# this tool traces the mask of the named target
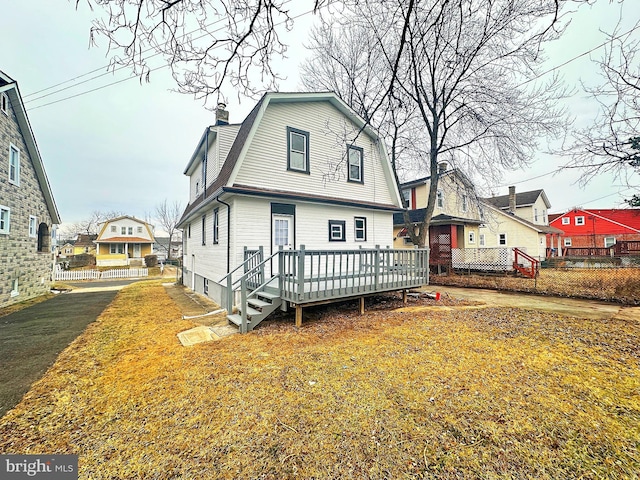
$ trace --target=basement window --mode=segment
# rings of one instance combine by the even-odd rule
[[[329,241],[346,241],[345,230],[345,226],[346,222],[339,220],[329,220]]]

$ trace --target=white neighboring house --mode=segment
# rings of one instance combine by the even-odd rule
[[[178,225],[183,231],[183,282],[192,289],[221,303],[226,290],[223,278],[244,261],[244,248],[255,249],[263,247],[266,258],[281,247],[331,250],[388,247],[393,244],[393,213],[399,211],[402,205],[395,178],[382,142],[374,131],[333,92],[317,93],[266,93],[240,125],[227,125],[228,114],[221,105],[218,110],[216,125],[206,128],[184,172],[190,179],[189,202]],[[272,261],[265,266],[269,276],[277,270],[278,262]]]
[[[551,255],[551,249],[557,247],[563,231],[549,225],[548,212],[551,205],[543,189],[517,193],[512,185],[508,195],[499,196],[483,199],[483,222],[479,229],[479,242],[481,247],[489,248],[502,247],[516,247],[541,262]],[[551,244],[547,246],[547,235],[551,240]]]

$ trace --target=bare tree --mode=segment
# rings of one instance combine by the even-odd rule
[[[65,238],[70,239],[74,238],[79,234],[94,235],[98,234],[99,225],[106,221],[126,214],[118,211],[108,211],[106,212],[98,210],[94,211],[85,219],[66,226],[62,229],[62,234]]]
[[[602,80],[601,84],[594,87],[585,85],[584,90],[599,103],[600,109],[597,117],[591,125],[576,132],[574,138],[574,142],[564,151],[572,156],[565,168],[581,170],[580,183],[584,185],[597,176],[603,173],[611,173],[614,177],[637,191],[638,185],[633,186],[640,169],[640,41],[631,34],[640,28],[640,21],[630,29],[623,32],[619,23],[614,32],[608,35],[608,40],[603,56],[595,62],[599,69]],[[634,194],[627,202],[632,206],[640,205],[640,195]]]
[[[403,121],[419,129],[416,139],[425,143],[423,147],[412,152],[413,160],[431,177],[427,207],[418,231],[408,230],[415,245],[425,245],[430,220],[435,206],[439,175],[438,165],[443,159],[478,178],[499,178],[502,170],[525,166],[536,151],[540,138],[562,136],[567,125],[563,111],[557,107],[557,100],[567,94],[556,76],[543,81],[538,80],[543,60],[542,48],[547,41],[557,38],[561,33],[559,4],[554,0],[397,0],[393,1],[371,0],[366,2],[353,1],[343,13],[339,23],[343,29],[359,29],[368,33],[366,42],[360,41],[360,46],[368,47],[379,71],[381,58],[384,71],[375,75],[374,83],[379,80],[383,87],[372,102],[374,112],[390,108],[408,115]],[[341,74],[354,66],[330,55],[323,59]],[[347,79],[357,78],[366,86],[369,76],[355,74]]]
[[[169,242],[167,254],[167,259],[171,261],[171,246],[174,238],[179,232],[176,227],[181,217],[182,211],[182,207],[180,201],[175,201],[171,203],[166,199],[155,207],[155,214],[158,221],[163,230],[169,234]]]
[[[279,77],[272,67],[273,58],[285,56],[286,46],[280,36],[290,30],[294,20],[289,11],[291,0],[140,0],[133,2],[129,0],[76,0],[76,8],[85,1],[92,10],[103,10],[102,14],[94,20],[90,35],[91,44],[95,44],[105,37],[112,67],[129,66],[140,77],[148,80],[154,68],[152,57],[161,56],[161,66],[168,64],[180,92],[192,94],[205,102],[211,97],[217,102],[221,87],[225,82],[240,94],[249,95],[259,93],[262,89],[255,85],[255,81],[266,88],[272,88]],[[309,7],[315,11],[330,0],[309,0]]]

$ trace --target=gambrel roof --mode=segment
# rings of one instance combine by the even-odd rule
[[[396,177],[387,158],[384,143],[375,131],[341,99],[333,92],[307,92],[297,93],[267,92],[259,101],[241,124],[227,156],[215,180],[186,208],[177,226],[181,226],[201,208],[213,201],[224,193],[268,196],[283,199],[297,199],[336,205],[357,206],[389,211],[397,211],[402,202],[397,190]],[[270,104],[298,103],[299,102],[328,102],[377,143],[378,147],[383,153],[382,157],[386,160],[382,166],[387,184],[393,194],[396,204],[386,204],[337,198],[284,190],[277,190],[237,184],[235,180],[254,135],[259,128],[264,113]],[[207,127],[184,172],[188,174],[203,147],[206,137]]]
[[[8,97],[14,112],[22,135],[25,143],[39,184],[48,210],[53,224],[60,224],[61,220],[51,189],[40,153],[36,143],[34,134],[27,116],[26,112],[18,87],[17,82],[0,70],[0,93],[5,93]]]

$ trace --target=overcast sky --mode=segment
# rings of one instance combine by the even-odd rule
[[[172,82],[167,69],[153,72],[150,83],[140,83],[137,78],[127,80],[129,72],[110,73],[85,83],[80,83],[104,72],[108,60],[105,48],[89,47],[89,31],[93,14],[82,1],[78,12],[75,8],[75,0],[2,0],[3,26],[0,30],[0,69],[18,83],[63,222],[72,223],[87,217],[94,211],[119,211],[145,219],[163,199],[178,200],[185,206],[188,193],[187,179],[182,173],[205,127],[213,122],[214,114],[192,97],[171,91]],[[541,155],[529,169],[506,174],[503,185],[495,188],[494,195],[506,194],[508,185],[516,184],[517,192],[543,188],[552,204],[551,212],[562,212],[574,206],[589,208],[609,208],[624,207],[623,200],[634,192],[604,176],[583,189],[574,184],[578,176],[576,172],[542,176],[555,170],[565,160]],[[612,29],[619,15],[619,5],[600,0],[596,7],[581,9],[561,42],[556,42],[550,54],[549,67],[556,66],[599,45],[605,39],[598,29]],[[284,39],[291,42],[290,58],[278,63],[279,73],[288,79],[279,85],[282,91],[298,90],[297,66],[306,54],[301,46],[314,16],[308,15],[295,23],[294,31]],[[569,85],[577,85],[578,80],[592,81],[595,68],[587,56],[559,70]],[[586,122],[595,112],[595,104],[579,91],[572,102],[572,111],[579,122]],[[230,96],[228,109],[231,123],[240,123],[255,103],[245,99],[239,104],[233,92],[224,92]],[[625,23],[631,26],[640,18],[640,8],[627,7]],[[601,50],[590,55],[598,58]],[[94,74],[79,77],[95,70]]]

